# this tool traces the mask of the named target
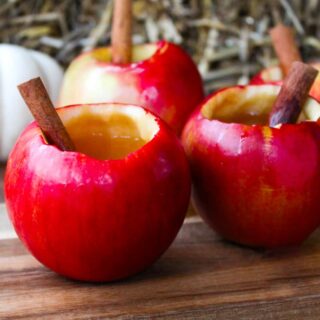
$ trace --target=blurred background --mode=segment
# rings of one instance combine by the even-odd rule
[[[315,0],[133,0],[134,30],[133,39],[134,43],[154,42],[160,39],[165,39],[181,45],[189,52],[197,64],[202,75],[207,93],[220,87],[248,81],[249,77],[265,66],[276,63],[267,30],[280,21],[294,28],[304,60],[317,59],[320,51],[320,0]],[[42,51],[49,54],[65,67],[81,52],[110,43],[110,37],[112,13],[112,0],[0,0],[0,42],[17,44]]]
[[[262,68],[277,63],[268,33],[268,29],[280,21],[295,29],[298,44],[304,60],[308,61],[317,60],[320,55],[320,0],[177,0],[133,0],[134,22],[133,42],[137,44],[165,39],[181,45],[194,59],[202,75],[206,94],[218,88],[235,84],[246,84],[251,76]],[[65,68],[77,55],[94,47],[108,45],[110,40],[113,0],[0,0],[0,42],[15,44],[45,52],[53,57]],[[0,166],[0,203],[3,199],[3,167]]]

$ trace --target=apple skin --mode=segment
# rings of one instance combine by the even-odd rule
[[[109,47],[95,49],[79,56],[70,65],[65,74],[58,105],[67,105],[81,103],[117,102],[140,105],[150,110],[169,124],[178,135],[181,131],[183,126],[191,113],[204,97],[202,81],[196,66],[190,57],[177,45],[163,41],[153,44],[141,45],[133,48],[142,51],[148,51],[154,47],[154,53],[144,60],[124,65],[111,63],[111,56]]]
[[[283,75],[279,66],[275,66],[267,68],[266,68],[261,71],[258,73],[251,79],[250,84],[268,84],[266,83],[280,85],[282,84]],[[309,92],[310,96],[320,102],[320,73],[319,73],[314,82]],[[313,67],[320,71],[320,65],[319,61],[314,63],[310,63]]]
[[[157,260],[173,241],[183,222],[189,202],[191,183],[188,163],[180,142],[174,133],[164,122],[157,118],[159,129],[153,139],[139,149],[120,160],[97,160],[79,152],[62,152],[54,146],[46,144],[36,123],[31,123],[22,133],[9,157],[5,177],[5,194],[7,207],[10,218],[19,237],[23,243],[36,258],[47,267],[62,275],[75,279],[87,281],[111,281],[127,277],[144,269]],[[78,108],[82,106],[72,106],[57,110],[60,115],[69,108]]]
[[[224,89],[213,94],[192,114],[185,127],[182,136],[182,141],[192,169],[193,187],[192,201],[196,210],[215,231],[225,238],[237,243],[254,247],[273,248],[300,244],[304,240],[320,225],[320,126],[315,122],[302,122],[298,124],[287,124],[277,128],[260,125],[248,125],[237,123],[229,123],[216,120],[210,120],[203,116],[202,109],[207,103],[218,102]],[[239,89],[239,94],[247,88],[239,86],[225,90]],[[221,109],[229,106],[220,104]]]

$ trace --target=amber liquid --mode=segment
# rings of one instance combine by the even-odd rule
[[[239,96],[236,91],[235,93],[228,95],[223,101],[224,106],[230,106],[230,108],[227,107],[219,109],[213,114],[209,114],[209,119],[217,119],[229,123],[239,123],[249,125],[264,125],[268,124],[269,114],[274,101],[276,97],[266,94],[260,93],[258,96],[245,99],[239,99]]]
[[[139,131],[134,121],[128,116],[121,114],[115,114],[105,117],[88,112],[84,112],[82,115],[66,123],[66,127],[75,145],[77,151],[83,153],[100,160],[113,159],[120,159],[125,157],[130,153],[135,151],[144,145],[147,142],[141,138]]]
[[[252,125],[256,124],[257,125],[266,125],[268,122],[269,114],[267,113],[262,114],[248,113],[243,113],[241,114],[234,114],[229,121],[229,122],[242,123],[240,124]]]

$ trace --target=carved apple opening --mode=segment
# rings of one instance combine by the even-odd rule
[[[159,129],[154,117],[141,108],[133,106],[120,106],[116,104],[109,104],[107,105],[97,104],[95,105],[85,105],[80,108],[66,108],[60,115],[72,140],[76,146],[76,150],[99,160],[116,159],[120,159],[124,158],[129,154],[136,151],[150,141],[158,131]]]
[[[159,51],[159,46],[156,44],[144,44],[142,45],[137,45],[132,47],[132,56],[131,63],[136,63],[144,61],[149,59],[155,54],[158,49]],[[102,47],[96,49],[92,51],[92,55],[97,61],[104,62],[112,62],[112,48],[110,47]]]
[[[280,67],[278,66],[274,66],[269,68],[268,68],[261,71],[261,77],[264,82],[273,82],[282,81],[283,79],[283,73]]]
[[[133,46],[132,51],[133,57],[131,63],[121,64],[111,62],[111,48],[107,47],[92,50],[81,55],[74,60],[67,69],[60,95],[59,106],[78,104],[116,102],[142,106],[151,111],[169,124],[174,131],[179,134],[192,111],[203,100],[203,88],[201,78],[195,64],[181,48],[171,43],[161,41],[156,43]]]
[[[208,100],[201,109],[202,116],[210,120],[214,119],[228,123],[238,123],[247,125],[251,125],[255,124],[260,125],[268,125],[268,118],[277,95],[280,90],[280,86],[270,85],[256,85],[258,86],[236,87],[221,91],[217,97],[217,98]],[[312,99],[308,99],[304,105],[298,121],[311,120],[316,121],[320,116],[320,108],[318,103]]]
[[[283,79],[283,74],[281,68],[278,66],[271,66],[273,67],[266,68],[261,71],[252,78],[250,82],[252,84],[267,84],[265,83],[274,84],[281,84]],[[309,93],[311,97],[315,98],[316,100],[320,101],[320,75],[319,73],[313,84],[311,88]],[[313,66],[313,67],[319,70],[320,70],[320,64],[319,62],[315,62],[309,64]]]

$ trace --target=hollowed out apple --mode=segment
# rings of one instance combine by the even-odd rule
[[[111,102],[118,102],[141,105],[152,111],[168,123],[176,133],[180,133],[185,122],[190,114],[201,101],[204,96],[201,78],[195,65],[189,56],[179,47],[171,43],[161,41],[154,44],[137,45],[133,47],[133,61],[129,64],[111,64],[111,47],[98,48],[83,54],[73,61],[66,72],[62,87],[59,104],[60,106],[78,103]]]
[[[253,84],[281,84],[283,79],[283,75],[280,67],[278,66],[274,66],[262,70],[251,79],[250,83]],[[320,102],[320,72],[315,80],[313,85],[310,90],[310,96]],[[312,66],[319,70],[320,70],[320,63],[311,63]]]
[[[154,262],[168,247],[174,239],[184,219],[188,205],[190,193],[190,181],[188,164],[182,147],[176,136],[164,122],[142,108],[130,105],[102,104],[98,105],[77,105],[59,109],[58,111],[79,152],[64,152],[46,143],[36,123],[30,124],[19,138],[9,158],[5,178],[5,194],[8,211],[17,233],[22,241],[34,256],[46,266],[63,275],[76,279],[92,281],[108,281],[126,277],[142,270]]]
[[[300,244],[313,231],[319,226],[320,218],[320,127],[316,122],[306,121],[296,124],[287,124],[273,129],[267,125],[269,113],[280,87],[273,85],[252,85],[243,87],[232,87],[213,94],[192,114],[183,131],[182,140],[191,164],[194,187],[193,202],[196,209],[209,225],[225,238],[241,244],[260,247],[275,247]],[[299,120],[306,119],[306,109],[320,109],[320,105],[316,100],[308,99]]]

